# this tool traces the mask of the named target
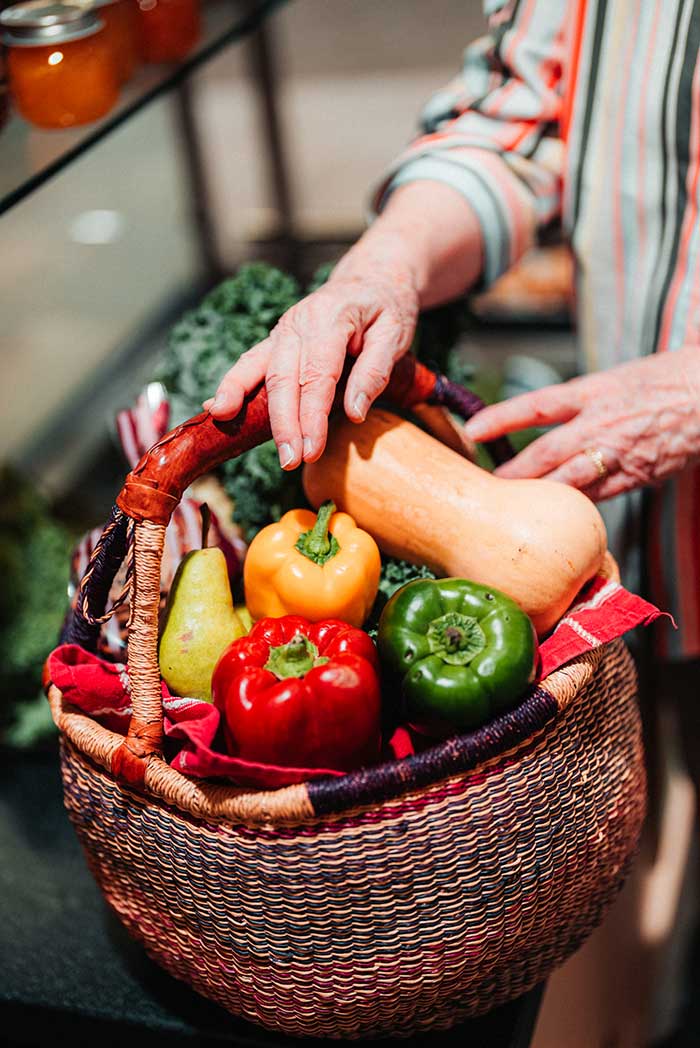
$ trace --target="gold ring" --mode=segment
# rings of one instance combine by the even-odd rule
[[[599,480],[606,478],[609,472],[600,450],[596,448],[588,448],[584,451],[591,460],[595,466],[597,471]]]

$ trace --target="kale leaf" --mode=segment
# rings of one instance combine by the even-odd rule
[[[259,262],[243,265],[236,273],[213,289],[196,308],[189,311],[172,329],[165,354],[159,362],[154,377],[163,383],[169,395],[173,426],[200,411],[202,402],[213,393],[224,374],[247,350],[265,338],[281,317],[301,296],[300,286],[293,277],[266,263]],[[233,515],[248,540],[263,526],[276,519],[284,509],[303,502],[299,471],[286,472],[281,469],[273,443],[268,442],[221,466],[219,475],[225,490],[234,503]]]
[[[365,627],[370,636],[376,638],[377,627],[382,610],[390,598],[404,585],[416,579],[436,579],[435,575],[426,565],[415,565],[407,561],[383,555],[380,577],[379,588],[375,602]]]
[[[283,314],[299,299],[301,292],[296,279],[265,263],[251,263],[241,267],[233,277],[226,279],[205,296],[199,305],[186,313],[171,331],[166,351],[156,366],[154,378],[163,383],[170,396],[173,424],[177,424],[199,411],[203,400],[212,395],[225,372],[250,348],[265,338]]]
[[[41,678],[44,661],[57,642],[62,624],[69,605],[68,590],[71,552],[75,538],[61,522],[55,518],[48,503],[30,481],[8,465],[0,469],[0,567],[3,583],[0,593],[0,683],[5,701],[0,711],[0,735],[4,741],[9,741],[6,734],[28,704],[34,701],[41,691]],[[42,708],[49,709],[44,697]]]

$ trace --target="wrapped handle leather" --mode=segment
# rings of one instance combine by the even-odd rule
[[[133,712],[126,738],[112,758],[112,771],[119,779],[134,785],[143,786],[148,761],[161,753],[163,729],[162,686],[158,662],[158,618],[160,599],[160,577],[166,525],[187,488],[201,475],[271,438],[266,389],[262,387],[247,398],[239,415],[230,422],[219,422],[206,411],[176,427],[152,446],[126,478],[114,512],[84,576],[78,600],[62,640],[92,645],[97,639],[94,614],[98,598],[103,603],[126,545],[127,526],[133,520],[133,582],[128,650],[128,664]],[[428,369],[409,353],[397,362],[383,396],[397,407],[410,408],[420,404],[438,404],[466,419],[485,406],[476,395]],[[507,439],[486,445],[495,461],[503,462],[514,453]],[[334,407],[338,408],[344,382],[340,383]]]
[[[195,416],[168,433],[147,452],[128,476],[117,499],[118,507],[132,519],[138,522],[149,521],[160,524],[167,524],[186,489],[202,474],[210,472],[227,460],[238,456],[270,438],[271,432],[267,407],[267,395],[264,387],[247,400],[238,416],[230,422],[217,422],[208,411]]]
[[[262,385],[245,403],[237,418],[228,422],[216,421],[207,411],[195,416],[167,434],[150,449],[128,476],[117,501],[119,508],[135,521],[167,524],[187,487],[201,475],[269,439],[271,435],[266,390]],[[384,396],[394,404],[408,408],[422,402],[440,404],[466,420],[485,405],[475,394],[427,368],[408,353],[395,366]],[[495,461],[500,464],[512,455],[509,441],[502,439],[486,445]],[[336,396],[336,408],[341,397],[342,392]]]

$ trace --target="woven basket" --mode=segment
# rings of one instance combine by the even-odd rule
[[[184,777],[160,757],[162,718],[157,652],[159,569],[168,514],[194,476],[266,436],[266,406],[260,393],[236,424],[217,425],[205,414],[163,438],[129,477],[84,580],[79,604],[67,637],[92,648],[101,617],[96,611],[125,552],[132,562],[132,622],[129,640],[129,666],[134,712],[126,741],[69,706],[56,687],[46,682],[54,719],[60,731],[65,803],[91,869],[109,905],[154,961],[233,1013],[286,1034],[342,1038],[400,1036],[445,1027],[503,1004],[546,978],[597,926],[622,884],[636,848],[645,812],[646,784],[633,662],[621,640],[597,649],[550,676],[514,709],[479,731],[446,741],[419,755],[337,778],[311,782],[270,792],[253,792]],[[418,394],[395,396],[404,406],[438,399],[434,387]]]

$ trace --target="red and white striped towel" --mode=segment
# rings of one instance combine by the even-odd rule
[[[540,680],[579,655],[624,635],[639,626],[649,625],[662,616],[667,615],[652,604],[625,589],[619,582],[598,575],[585,586],[576,602],[540,646]],[[674,625],[671,616],[667,616]]]
[[[160,382],[148,383],[132,407],[119,411],[116,417],[116,431],[120,446],[129,467],[133,469],[144,453],[169,430],[170,408],[166,390]],[[161,569],[161,589],[164,596],[169,590],[176,570],[183,556],[201,545],[201,503],[196,499],[186,495],[175,510],[165,534],[165,546]],[[246,546],[242,538],[235,535],[232,528],[225,529],[214,511],[209,507],[211,517],[207,544],[221,548],[225,555],[231,583],[240,578]],[[97,527],[85,534],[72,551],[69,595],[74,598],[95,546],[101,535],[103,528]],[[100,652],[115,657],[123,656],[126,642],[124,626],[127,608],[124,613],[115,615],[102,626],[100,637]],[[112,601],[123,587],[123,569],[115,578],[110,597]]]

